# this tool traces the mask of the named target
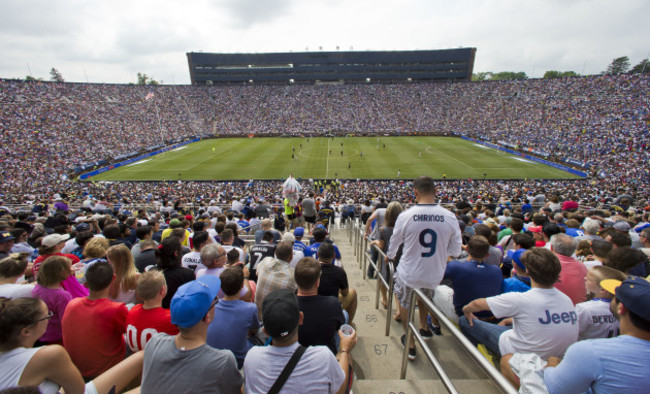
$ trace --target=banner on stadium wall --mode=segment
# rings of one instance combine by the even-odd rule
[[[494,144],[482,141],[472,138],[464,136],[459,136],[463,139],[495,149],[503,151],[507,153],[515,155],[526,159],[534,161],[538,163],[550,166],[554,168],[562,170],[581,177],[587,177],[587,173],[580,171],[574,169],[566,166],[536,157],[525,154]]]
[[[590,167],[587,163],[571,158],[568,158],[564,159],[564,161],[570,164],[571,164],[585,168],[589,168]]]
[[[200,138],[196,138],[191,140],[179,143],[145,154],[117,163],[83,174],[79,176],[79,180],[84,180],[102,173],[112,169],[116,168],[133,163],[158,154],[195,142],[200,141]]]

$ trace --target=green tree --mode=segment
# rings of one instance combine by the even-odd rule
[[[474,73],[472,76],[472,81],[483,81],[491,79],[493,73],[489,72],[477,72],[479,73]]]
[[[571,77],[580,76],[576,72],[572,71],[561,72],[556,70],[550,70],[545,73],[543,77],[544,79],[559,78]]]
[[[544,79],[561,78],[561,72],[556,70],[548,70],[550,71],[546,71],[543,77]]]
[[[649,73],[650,71],[650,59],[644,59],[638,64],[633,67],[630,71],[631,74],[640,73]]]
[[[42,81],[42,78],[36,78],[30,75],[28,75],[25,77],[25,81],[28,82],[37,82]]]
[[[50,71],[50,79],[55,82],[64,82],[64,80],[61,73],[55,68],[53,67]]]
[[[137,72],[137,84],[140,85],[159,85],[160,83],[147,75],[147,74]]]
[[[505,71],[503,72],[496,73],[492,76],[491,80],[523,80],[528,79],[528,77],[525,72],[517,72]]]
[[[607,68],[607,70],[603,73],[610,75],[622,74],[627,72],[630,66],[629,56],[622,56],[624,57],[615,58]]]

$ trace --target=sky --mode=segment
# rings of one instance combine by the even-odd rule
[[[58,69],[67,82],[133,83],[138,71],[166,84],[190,84],[190,79],[186,53],[200,51],[218,53],[284,52],[352,50],[420,50],[477,47],[474,72],[525,71],[529,77],[541,78],[546,70],[573,71],[582,74],[600,74],[615,57],[630,56],[631,67],[650,56],[650,0],[396,0],[147,0],[0,0],[0,78],[24,78],[28,75],[48,80],[51,67]]]

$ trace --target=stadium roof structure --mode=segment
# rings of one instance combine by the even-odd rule
[[[372,82],[402,82],[444,80],[467,81],[471,80],[475,58],[476,48],[459,48],[457,49],[402,51],[357,51],[266,53],[214,53],[192,52],[187,53],[191,81],[193,85],[241,83],[284,84],[301,83],[336,82],[365,83]]]

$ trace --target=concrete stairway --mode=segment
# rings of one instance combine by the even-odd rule
[[[374,309],[377,280],[368,279],[364,280],[346,229],[332,229],[331,237],[342,253],[343,266],[347,272],[350,287],[355,288],[358,294],[359,305],[354,320],[357,328],[358,342],[352,352],[356,377],[353,387],[354,394],[375,393],[448,393],[422,350],[418,346],[417,359],[409,362],[405,381],[400,379],[400,373],[403,350],[399,340],[404,331],[401,324],[391,320],[390,336],[385,336],[386,312],[380,302],[379,309]],[[454,337],[443,330],[443,334],[427,340],[429,347],[437,357],[458,391],[462,393],[479,393],[483,394],[500,393],[498,388],[462,348]]]

